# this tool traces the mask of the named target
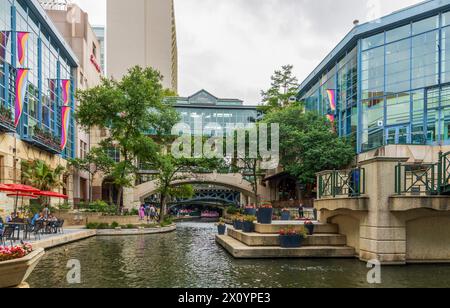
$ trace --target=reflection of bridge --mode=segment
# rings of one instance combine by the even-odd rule
[[[246,204],[250,202],[254,202],[253,189],[252,184],[246,180],[244,178],[241,174],[229,174],[209,173],[207,174],[192,174],[183,179],[172,183],[174,186],[186,184],[208,184],[226,188],[241,194],[241,203]],[[134,204],[141,204],[147,198],[155,194],[157,189],[157,181],[150,181],[139,185],[134,188]],[[266,196],[267,189],[259,184],[258,191],[263,199],[268,197]]]
[[[169,203],[172,205],[197,205],[222,206],[226,206],[233,205],[238,206],[240,203],[240,193],[238,192],[226,189],[199,189],[201,190],[196,190],[195,194],[192,198],[186,199],[178,199]]]

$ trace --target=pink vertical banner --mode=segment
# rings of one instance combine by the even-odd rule
[[[64,106],[68,106],[69,105],[70,91],[71,81],[69,80],[62,80],[62,94],[63,104]]]
[[[17,127],[19,123],[23,111],[23,107],[27,91],[29,69],[17,69],[16,83],[15,92],[15,127]]]
[[[25,64],[26,56],[27,46],[29,35],[29,33],[27,32],[17,32],[17,51],[18,61],[21,66],[23,66]]]
[[[61,130],[62,128],[61,135],[61,150],[63,150],[65,149],[67,144],[68,136],[70,121],[70,110],[71,112],[70,106],[62,106],[62,118],[61,116],[62,121]]]

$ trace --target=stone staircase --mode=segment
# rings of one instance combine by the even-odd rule
[[[216,235],[216,242],[228,251],[233,257],[246,259],[259,258],[355,258],[355,248],[348,247],[347,244],[346,236],[338,233],[338,226],[331,224],[316,224],[314,235],[305,239],[302,248],[290,248],[288,249],[279,247],[279,237],[278,232],[282,229],[291,228],[300,229],[304,226],[300,224],[288,224],[255,225],[255,233],[245,233],[230,226],[227,229],[227,235]]]

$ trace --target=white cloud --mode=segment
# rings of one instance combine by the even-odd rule
[[[270,85],[270,77],[274,70],[285,64],[295,64],[295,72],[301,82],[345,35],[352,27],[353,20],[358,19],[362,22],[387,14],[395,10],[420,2],[420,0],[287,0],[175,0],[179,55],[179,94],[190,95],[203,87],[219,97],[243,99],[247,104],[257,104],[260,99],[260,90],[265,89]],[[90,15],[92,24],[105,24],[105,0],[76,0]]]

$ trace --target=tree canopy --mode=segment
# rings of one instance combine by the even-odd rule
[[[264,122],[269,123],[279,123],[280,127],[280,148],[281,164],[287,172],[296,177],[304,184],[311,184],[315,182],[316,178],[315,173],[325,170],[339,169],[344,167],[351,163],[355,155],[355,151],[350,140],[339,138],[337,134],[333,132],[333,125],[324,117],[312,112],[305,113],[302,106],[294,105],[271,112],[265,116]]]

